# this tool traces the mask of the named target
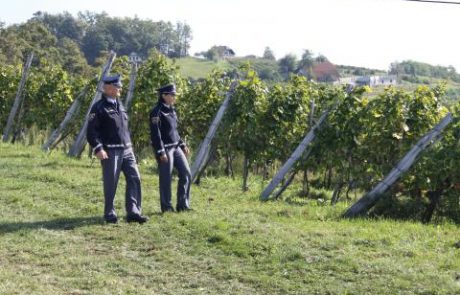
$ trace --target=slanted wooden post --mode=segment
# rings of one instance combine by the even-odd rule
[[[199,150],[191,169],[192,178],[192,182],[194,182],[204,167],[206,162],[205,159],[206,159],[210,149],[210,144],[214,137],[218,127],[227,108],[229,104],[232,97],[233,92],[238,82],[234,81],[230,86],[229,90],[226,94],[226,98],[220,107],[211,125],[210,126],[206,136],[200,145]]]
[[[351,218],[365,215],[376,203],[388,189],[392,185],[399,179],[402,174],[408,170],[416,161],[420,153],[427,148],[429,144],[433,143],[439,139],[439,136],[443,129],[452,122],[453,118],[451,113],[448,113],[439,123],[415,144],[412,148],[381,182],[374,187],[370,192],[366,194],[346,211],[343,215],[343,217]]]
[[[108,75],[110,72],[111,67],[116,56],[116,53],[112,51],[109,57],[107,62],[103,68],[102,72],[97,85],[96,92],[90,105],[85,117],[83,125],[74,143],[69,151],[68,156],[73,157],[79,157],[83,151],[84,147],[86,143],[86,133],[88,122],[88,117],[92,107],[101,97],[102,93],[102,84],[103,86],[102,78]]]
[[[126,110],[128,111],[130,107],[133,95],[134,89],[137,73],[137,64],[133,62],[130,76],[129,86],[128,90],[124,105]]]
[[[126,98],[124,104],[126,110],[128,111],[130,107],[133,96],[135,84],[137,76],[138,63],[142,61],[141,60],[134,52],[132,53],[131,53],[129,57],[129,61],[131,62],[132,66],[130,75],[129,86]]]
[[[45,151],[49,151],[55,147],[58,142],[62,140],[63,132],[75,116],[77,113],[81,105],[82,99],[86,94],[89,87],[89,83],[78,95],[67,112],[64,119],[60,124],[58,128],[54,130],[46,142],[41,148]]]
[[[268,199],[270,195],[281,182],[292,167],[299,159],[302,155],[310,143],[314,140],[316,136],[315,132],[320,129],[323,122],[324,122],[330,111],[331,110],[326,110],[321,116],[317,122],[304,138],[287,161],[283,165],[278,173],[274,176],[272,180],[262,193],[260,198],[264,201]],[[277,198],[279,195],[277,193]]]
[[[31,65],[33,58],[34,54],[35,53],[31,52],[28,57],[27,60],[24,65],[22,71],[22,75],[18,88],[14,103],[9,115],[6,126],[4,130],[3,137],[3,142],[7,142],[9,138],[9,134],[11,131],[13,125],[14,119],[17,113],[19,107],[23,99],[22,93],[27,79],[28,73],[28,71]]]

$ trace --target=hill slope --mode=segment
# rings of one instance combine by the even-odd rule
[[[195,79],[206,78],[206,76],[210,74],[214,69],[226,70],[232,68],[226,60],[221,60],[217,62],[191,57],[182,58],[174,59],[175,64],[177,64],[180,68],[180,73],[185,77]]]
[[[143,178],[144,212],[152,218],[147,224],[142,225],[121,223],[117,225],[104,225],[101,220],[102,205],[100,167],[88,159],[76,160],[69,159],[57,152],[47,156],[37,148],[0,144],[0,261],[2,268],[0,275],[0,294],[318,294],[460,294],[460,227],[453,225],[425,225],[407,222],[368,220],[346,221],[338,217],[346,205],[342,204],[334,208],[319,206],[313,201],[304,207],[280,202],[259,203],[257,197],[262,187],[257,179],[252,181],[253,191],[241,193],[239,180],[205,178],[201,186],[192,188],[194,212],[181,214],[159,214],[157,179],[152,161],[143,161],[140,166]],[[124,185],[117,192],[118,215],[122,216]]]

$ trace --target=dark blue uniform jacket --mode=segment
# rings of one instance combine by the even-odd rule
[[[122,149],[130,147],[132,146],[128,126],[128,116],[125,109],[118,99],[115,104],[107,100],[107,98],[103,95],[101,99],[93,105],[90,111],[87,132],[87,139],[93,149],[94,153],[98,152],[102,149]]]
[[[159,156],[166,151],[170,147],[180,146],[181,148],[185,148],[185,143],[181,139],[178,132],[177,127],[177,116],[175,111],[173,107],[167,105],[160,102],[153,108],[150,114],[150,131],[152,147],[153,147],[155,155]]]

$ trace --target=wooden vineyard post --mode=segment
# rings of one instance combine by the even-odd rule
[[[140,57],[138,57],[135,53],[131,53],[129,57],[129,61],[131,62],[132,66],[130,76],[129,85],[127,95],[125,99],[124,105],[126,110],[128,111],[131,105],[131,103],[133,96],[135,84],[137,76],[138,65],[141,61]]]
[[[22,75],[18,88],[14,103],[9,115],[6,126],[4,130],[3,137],[3,141],[6,142],[8,141],[9,137],[13,124],[16,115],[19,107],[23,99],[22,93],[27,79],[28,73],[28,71],[31,65],[33,58],[34,54],[33,52],[29,54],[29,55],[26,62],[23,67],[22,71]]]

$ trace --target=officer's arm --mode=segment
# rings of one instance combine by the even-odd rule
[[[190,152],[190,151],[185,141],[180,137],[179,138],[179,146],[186,155],[187,157]]]
[[[179,144],[180,147],[187,157],[190,153],[190,150],[186,144],[182,139],[180,139]]]
[[[88,120],[87,135],[87,139],[93,150],[94,154],[96,154],[103,149],[103,145],[100,136],[100,119],[97,110],[95,106],[93,106],[90,112]]]
[[[151,142],[155,155],[158,156],[165,154],[165,150],[163,141],[162,141],[160,129],[160,120],[159,113],[152,113],[150,116],[150,128]]]

